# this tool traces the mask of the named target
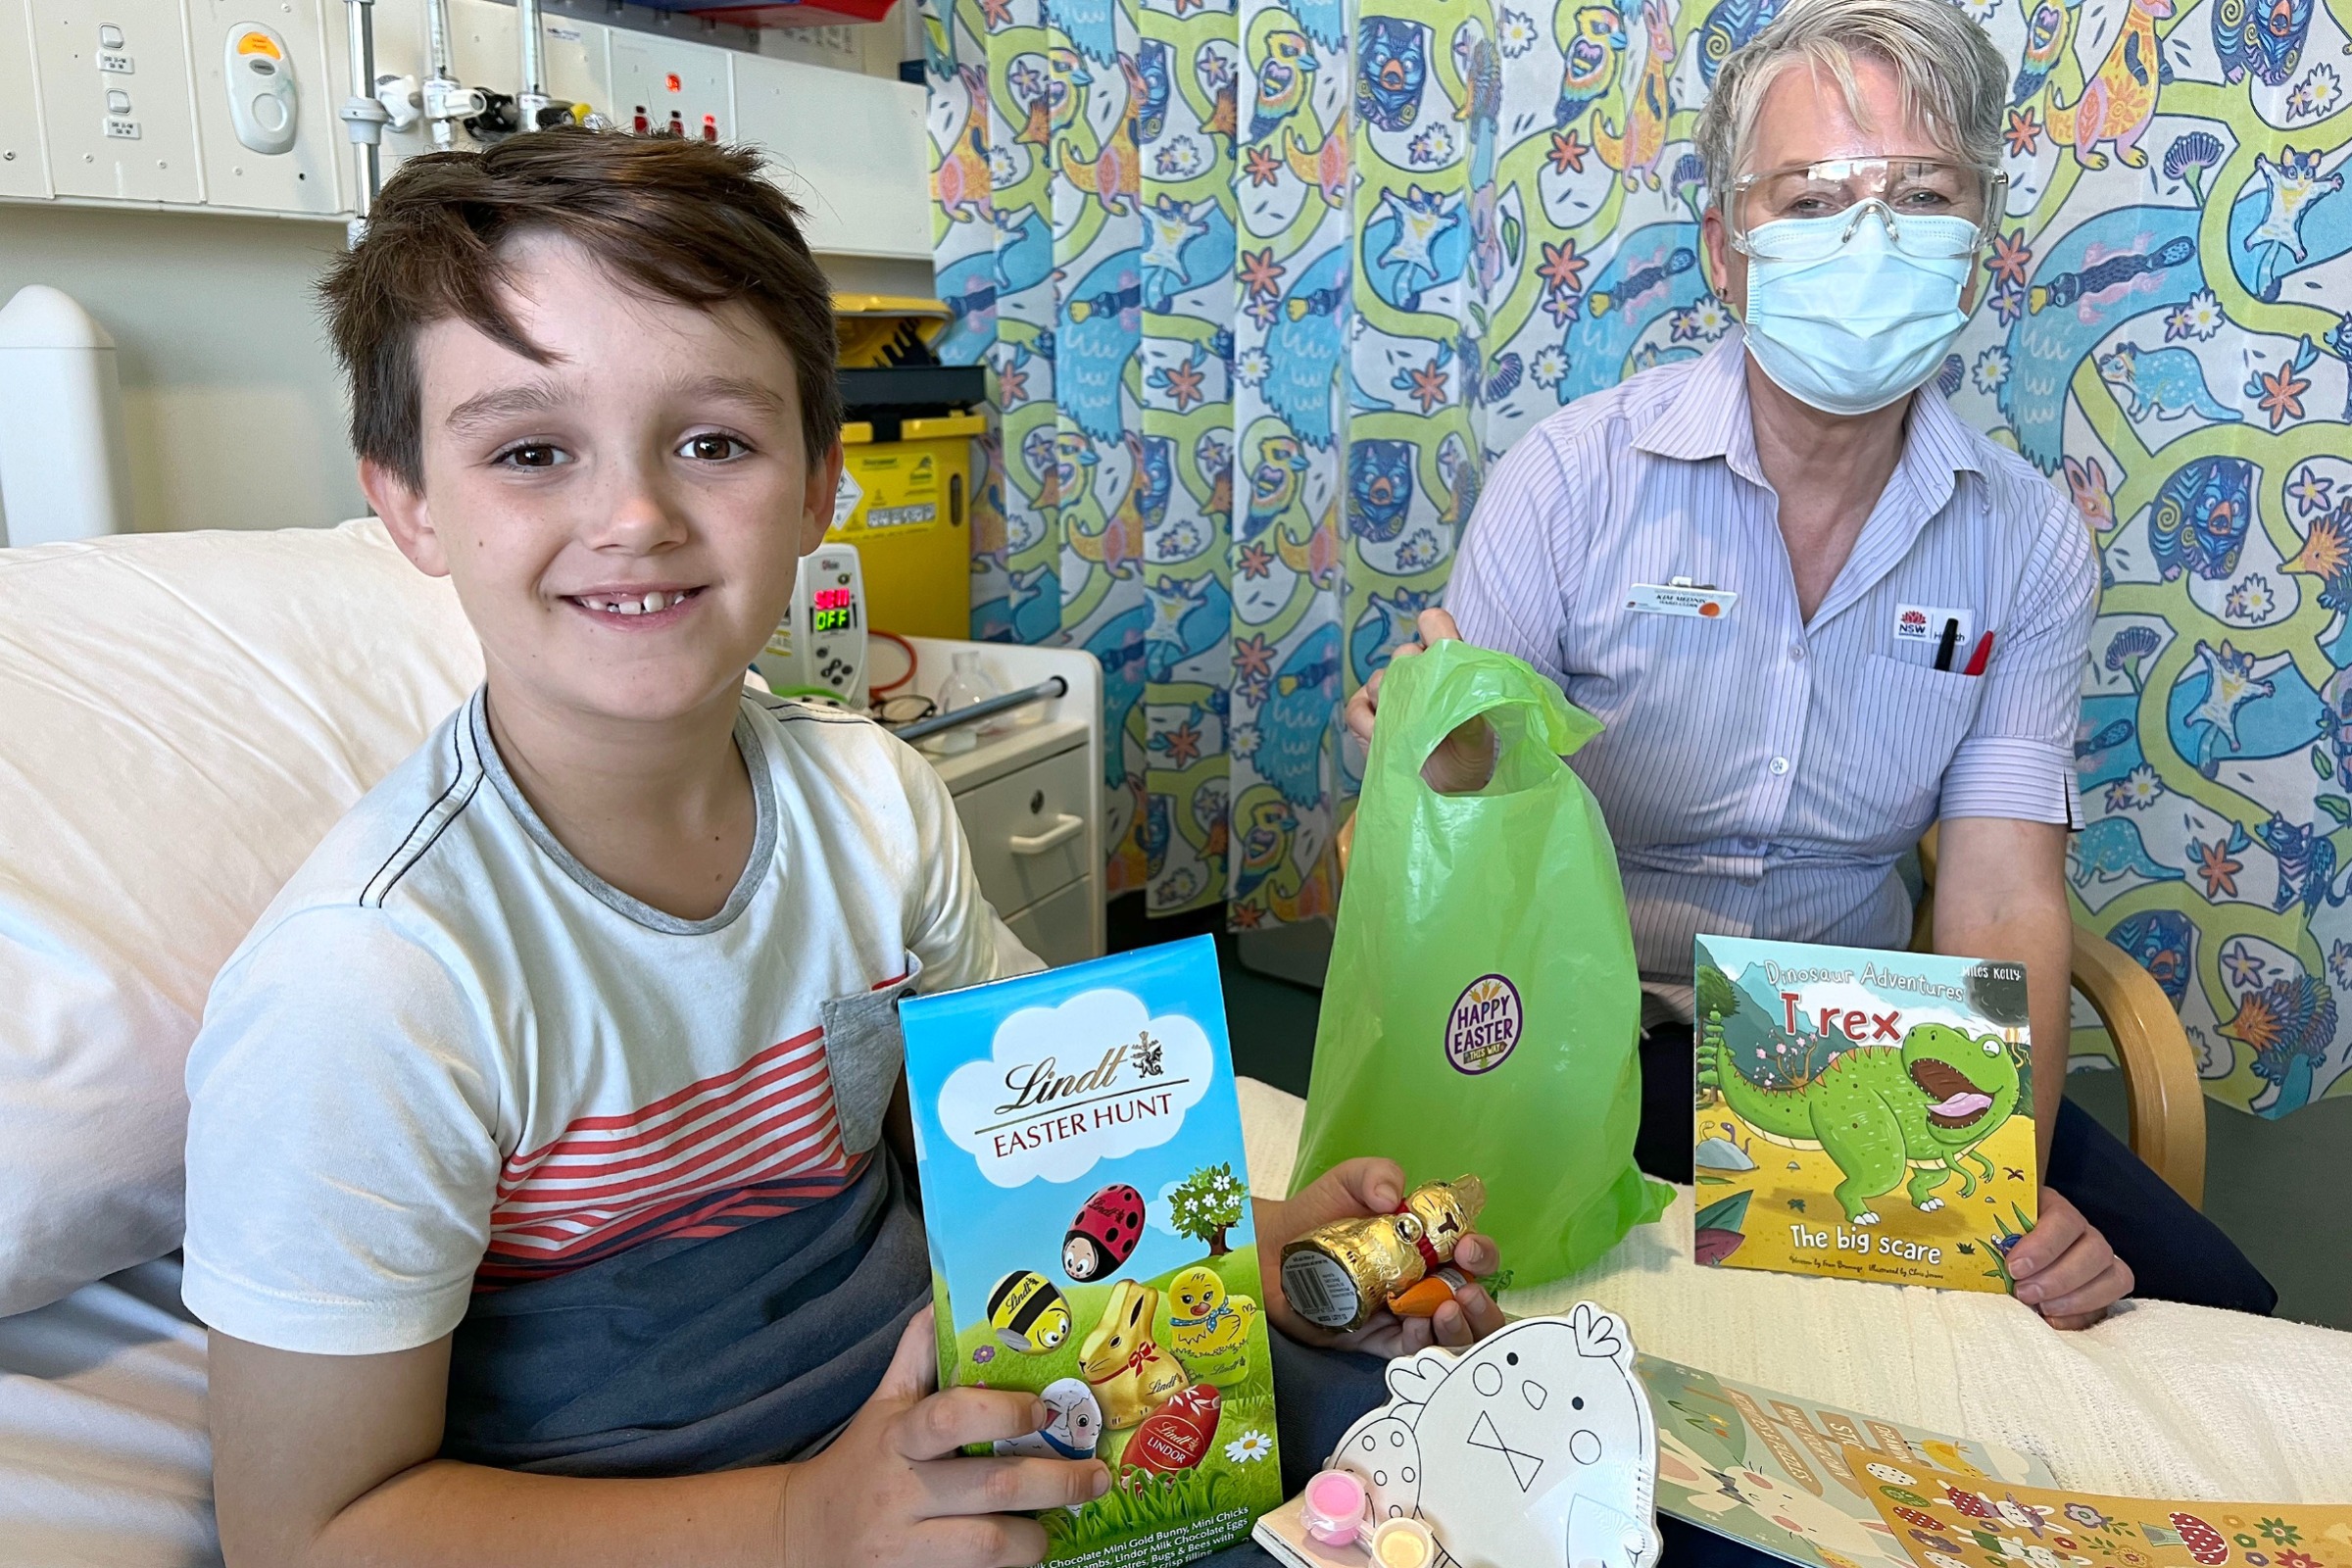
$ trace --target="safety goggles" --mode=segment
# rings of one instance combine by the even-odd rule
[[[1734,247],[1755,259],[1779,261],[1811,260],[1843,244],[1865,220],[1882,222],[1894,249],[1923,260],[1968,255],[1988,239],[2006,201],[2007,175],[1991,170],[1948,160],[1876,157],[1831,160],[1786,166],[1743,175],[1735,181],[1728,206]]]

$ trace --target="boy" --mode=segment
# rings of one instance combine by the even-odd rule
[[[1108,1484],[1095,1461],[956,1457],[958,1446],[1036,1430],[1043,1405],[1009,1391],[929,1392],[928,1259],[909,1183],[893,1004],[906,990],[958,987],[1037,966],[980,897],[944,785],[913,754],[865,719],[745,695],[739,682],[828,522],[841,461],[828,293],[782,199],[748,154],[703,144],[561,131],[413,161],[388,184],[367,236],[323,285],[352,398],[363,486],[401,548],[425,572],[450,576],[485,653],[485,687],[336,826],[221,972],[191,1058],[186,1301],[210,1325],[218,1519],[231,1563],[620,1561],[988,1564],[1037,1561],[1044,1533],[1014,1511],[1085,1501]],[[1290,1203],[1260,1205],[1266,1255],[1312,1222],[1396,1201],[1396,1167],[1357,1160]],[[1364,1348],[1468,1338],[1499,1321],[1485,1296],[1468,1291],[1428,1329],[1389,1321]]]

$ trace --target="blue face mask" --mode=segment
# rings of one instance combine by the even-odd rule
[[[1788,394],[1824,412],[1850,416],[1878,410],[1908,394],[1934,374],[1968,320],[1959,300],[1975,261],[1976,225],[1964,219],[1915,216],[1900,219],[1904,246],[1898,249],[1885,216],[1864,211],[1845,222],[1835,219],[1784,219],[1751,229],[1745,343],[1766,374]]]

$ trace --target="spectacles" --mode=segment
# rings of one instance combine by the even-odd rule
[[[1850,237],[1860,222],[1872,217],[1883,222],[1895,249],[1925,259],[1967,255],[1985,242],[2005,204],[2008,177],[1996,171],[1947,160],[1873,157],[1795,164],[1743,175],[1733,183],[1731,241],[1741,253],[1767,260],[1806,260],[1822,255]]]

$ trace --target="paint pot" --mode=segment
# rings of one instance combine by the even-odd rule
[[[1427,1526],[1417,1518],[1397,1517],[1383,1521],[1371,1535],[1367,1549],[1376,1568],[1428,1568],[1436,1561],[1438,1554],[1433,1536]]]
[[[1301,1522],[1310,1539],[1333,1547],[1354,1544],[1363,1535],[1369,1504],[1367,1491],[1359,1478],[1346,1470],[1325,1470],[1312,1477],[1302,1494]]]

